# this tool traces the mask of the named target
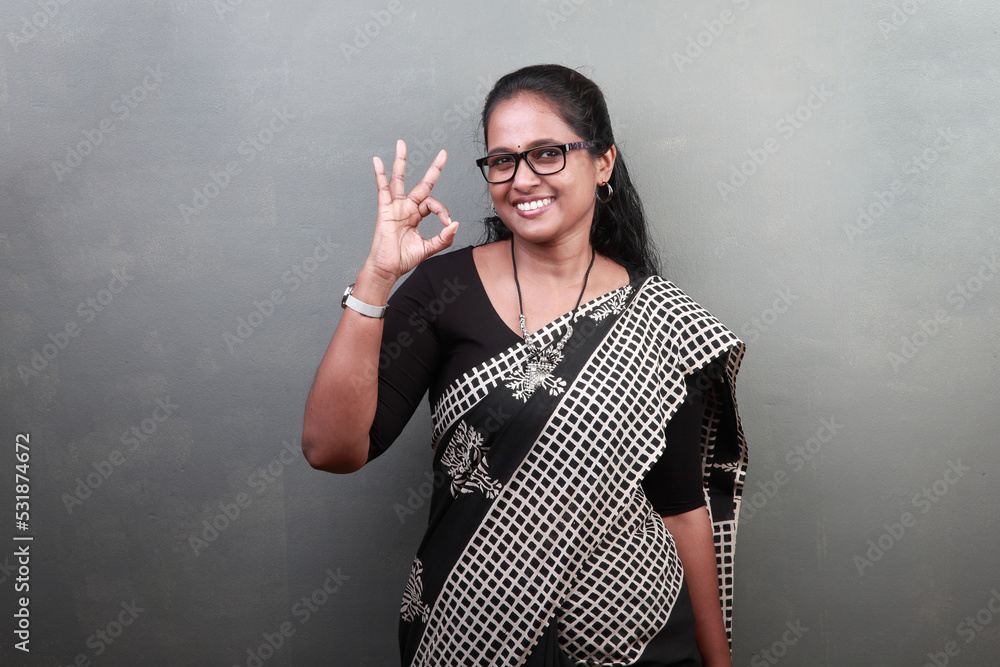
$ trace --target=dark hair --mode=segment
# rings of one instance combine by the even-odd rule
[[[484,139],[488,142],[487,131],[490,115],[499,103],[521,93],[538,95],[554,103],[563,121],[583,139],[596,142],[588,151],[592,158],[600,157],[615,144],[608,110],[602,91],[593,81],[573,69],[558,64],[543,64],[525,67],[505,75],[498,80],[487,96],[481,118]],[[613,189],[613,195],[609,203],[597,203],[590,233],[590,244],[599,252],[628,268],[647,275],[659,273],[659,258],[648,230],[640,198],[629,176],[620,147],[609,182]],[[486,243],[510,238],[511,232],[497,215],[484,218]]]

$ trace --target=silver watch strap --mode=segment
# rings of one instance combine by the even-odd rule
[[[345,300],[344,305],[368,317],[380,319],[384,317],[385,313],[389,305],[381,306],[375,306],[361,301],[349,294]]]

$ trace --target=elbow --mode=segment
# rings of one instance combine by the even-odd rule
[[[355,446],[349,446],[343,443],[337,443],[327,439],[317,437],[304,431],[302,437],[302,448],[303,454],[310,466],[314,469],[337,474],[346,474],[355,472],[363,467],[367,461],[367,447]]]

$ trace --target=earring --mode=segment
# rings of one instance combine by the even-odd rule
[[[613,189],[610,183],[603,183],[598,186],[596,194],[596,198],[597,202],[602,203],[608,203],[612,199],[613,193]],[[600,195],[600,187],[603,187],[606,186],[608,191],[606,197],[602,198]]]

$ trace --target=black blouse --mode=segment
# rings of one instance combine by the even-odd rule
[[[377,410],[370,434],[369,462],[383,453],[403,430],[425,393],[429,391],[429,404],[434,405],[449,386],[468,371],[521,341],[522,337],[511,330],[492,306],[475,266],[471,245],[451,252],[430,257],[417,266],[390,296],[384,324],[379,365]],[[667,425],[665,452],[649,471],[641,485],[657,513],[667,517],[706,505],[702,483],[700,435],[703,406],[702,395],[692,387],[693,376],[688,376],[688,397]],[[630,281],[634,282],[642,276],[629,270]]]

